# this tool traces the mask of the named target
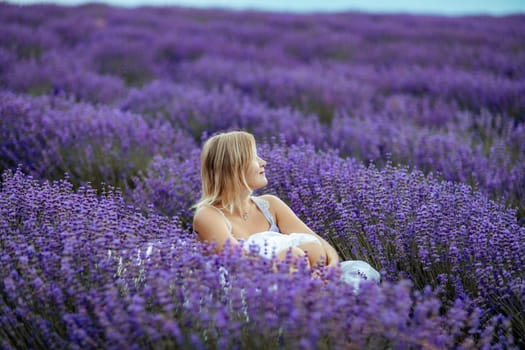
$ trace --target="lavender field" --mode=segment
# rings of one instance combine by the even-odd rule
[[[308,15],[173,8],[126,9],[99,5],[64,7],[49,5],[16,6],[0,2],[0,349],[496,349],[525,348],[525,45],[525,15],[498,17],[450,17],[353,13]],[[271,262],[235,252],[214,255],[192,235],[190,206],[200,197],[199,162],[200,144],[215,132],[236,129],[251,131],[257,137],[260,155],[267,160],[268,186],[258,192],[277,194],[313,229],[336,247],[342,260],[365,260],[382,273],[382,284],[363,283],[357,292],[327,269],[321,278],[311,278],[306,266],[290,276],[286,260],[274,270]]]

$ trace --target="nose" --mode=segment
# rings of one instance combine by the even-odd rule
[[[259,157],[259,162],[260,166],[265,167],[267,163],[265,160]]]

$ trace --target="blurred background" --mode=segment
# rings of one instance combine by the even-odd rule
[[[455,16],[484,14],[497,16],[520,13],[525,13],[525,1],[521,0],[485,1],[476,0],[460,1],[449,0],[435,1],[403,0],[399,1],[383,0],[378,0],[371,2],[367,2],[360,0],[330,0],[326,1],[310,0],[294,0],[284,1],[274,0],[270,1],[266,0],[111,0],[101,1],[79,0],[58,0],[52,1],[30,0],[12,0],[7,3],[20,4],[51,3],[66,5],[75,5],[96,2],[119,6],[178,6],[204,8],[219,8],[239,10],[257,10],[291,12],[312,12],[355,11],[381,13],[409,13],[432,14]]]

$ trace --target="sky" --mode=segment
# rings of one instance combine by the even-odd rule
[[[169,5],[202,8],[221,8],[239,10],[258,10],[288,12],[329,12],[354,11],[380,13],[413,13],[447,15],[453,16],[462,15],[490,14],[495,16],[519,13],[525,14],[525,0],[427,0],[375,0],[369,1],[361,0],[228,0],[96,0],[111,5],[132,7],[144,5]],[[94,2],[94,0],[55,0],[51,1],[33,0],[8,0],[7,2],[14,4],[27,4],[47,2],[64,5],[74,5]]]

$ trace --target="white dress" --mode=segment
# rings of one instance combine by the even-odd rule
[[[271,231],[262,232],[253,234],[246,240],[241,241],[243,248],[249,251],[254,252],[265,258],[272,259],[278,253],[291,247],[295,247],[307,242],[316,242],[321,245],[318,239],[310,234],[300,233],[283,234]],[[381,279],[380,273],[365,261],[357,260],[341,261],[339,265],[341,269],[341,280],[354,287],[355,291],[358,291],[360,283],[367,281],[372,281],[379,284]]]
[[[265,231],[250,235],[248,239],[244,240],[239,240],[241,243],[244,249],[254,252],[265,258],[272,259],[275,255],[292,247],[295,247],[308,242],[315,242],[320,245],[320,241],[313,235],[304,233],[298,233],[284,234],[273,231]]]

